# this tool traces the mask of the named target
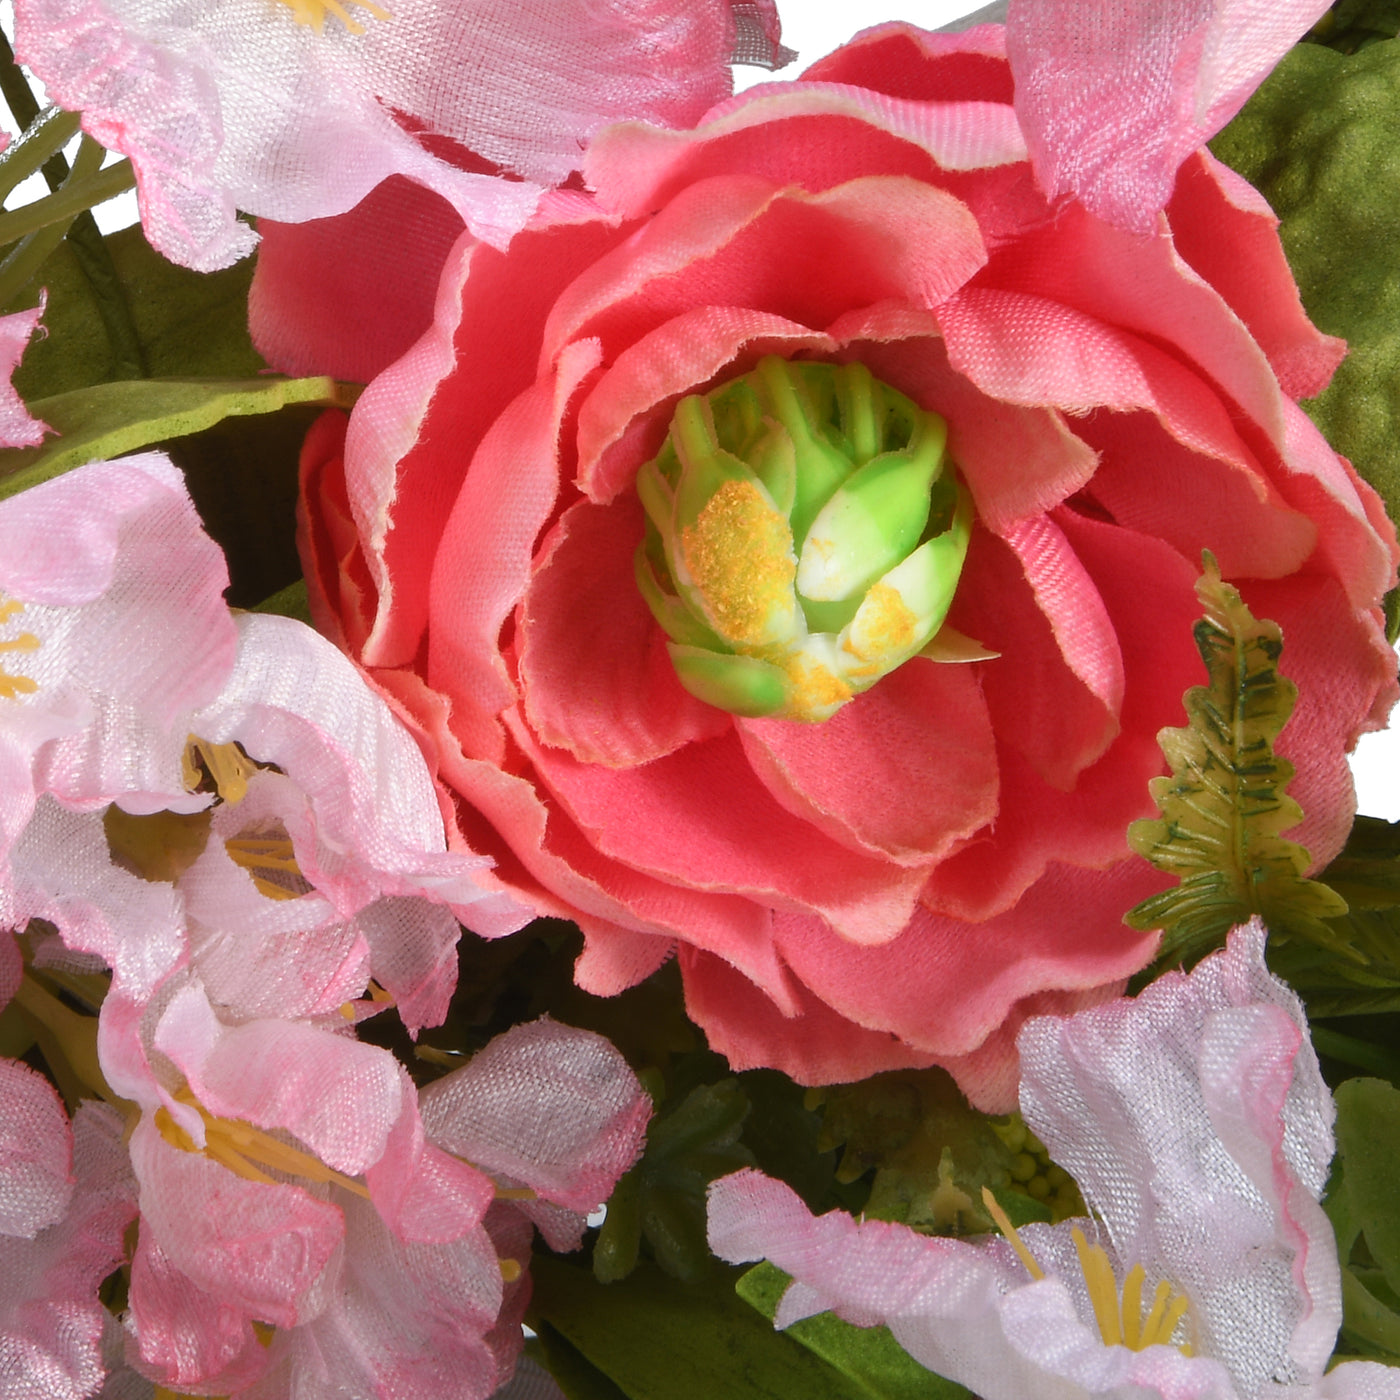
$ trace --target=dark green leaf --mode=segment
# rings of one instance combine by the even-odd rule
[[[0,451],[0,498],[12,495],[87,462],[105,460],[174,438],[196,434],[231,416],[270,414],[292,405],[311,404],[349,406],[354,398],[330,378],[320,377],[304,379],[184,380],[142,380],[110,382],[29,403],[31,413],[49,425],[58,435],[33,448]]]
[[[594,1366],[549,1323],[539,1321],[536,1344],[527,1343],[527,1348],[550,1372],[569,1400],[628,1400],[627,1396],[604,1373]]]
[[[1305,407],[1329,440],[1383,496],[1393,517],[1400,512],[1400,277],[1396,276],[1396,251],[1400,246],[1400,141],[1400,40],[1373,43],[1349,57],[1315,44],[1301,44],[1286,55],[1236,118],[1211,142],[1214,153],[1258,187],[1281,217],[1281,238],[1310,316],[1322,330],[1346,338],[1351,350],[1326,391]]]
[[[1355,1219],[1360,1223],[1371,1255],[1392,1291],[1400,1291],[1400,1193],[1396,1191],[1397,1165],[1400,1161],[1400,1089],[1381,1079],[1351,1079],[1340,1085],[1335,1095],[1338,1112],[1336,1127],[1338,1150],[1343,1166],[1343,1183]]]
[[[1221,580],[1214,558],[1207,553],[1197,591],[1207,615],[1195,627],[1196,644],[1207,669],[1208,685],[1189,688],[1184,698],[1189,727],[1162,730],[1158,737],[1172,772],[1149,786],[1162,818],[1136,821],[1128,829],[1129,844],[1157,868],[1178,876],[1179,885],[1136,906],[1124,920],[1135,929],[1163,929],[1162,962],[1191,964],[1222,943],[1231,927],[1261,914],[1274,934],[1307,940],[1360,963],[1366,960],[1324,921],[1347,913],[1346,902],[1327,886],[1306,878],[1307,850],[1282,835],[1301,821],[1303,811],[1285,791],[1295,769],[1274,751],[1274,743],[1293,710],[1297,689],[1277,668],[1284,643],[1276,623],[1255,619],[1235,588]]]
[[[782,1334],[734,1293],[737,1271],[719,1267],[696,1284],[683,1285],[646,1260],[624,1281],[600,1285],[585,1266],[538,1253],[531,1264],[534,1286],[530,1317],[542,1319],[632,1400],[865,1400],[870,1395],[796,1341]]]
[[[970,1391],[926,1369],[905,1352],[886,1327],[860,1328],[845,1322],[829,1312],[795,1322],[784,1331],[855,1383],[870,1400],[970,1400]],[[771,1321],[790,1282],[789,1276],[765,1261],[742,1275],[736,1286],[737,1294]]]
[[[1342,53],[1352,53],[1379,41],[1394,38],[1400,30],[1400,0],[1338,0],[1306,37],[1309,42],[1323,44]]]
[[[311,620],[306,583],[304,579],[299,579],[267,598],[251,611],[274,614],[290,617],[311,625]]]

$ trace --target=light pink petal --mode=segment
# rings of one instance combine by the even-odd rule
[[[632,493],[604,508],[584,500],[569,510],[539,552],[521,611],[519,677],[525,712],[533,732],[548,745],[566,749],[582,762],[626,768],[651,761],[690,743],[715,737],[732,727],[729,715],[694,698],[680,685],[665,644],[667,639],[650,613],[636,583],[633,559],[645,531],[640,501]]]
[[[1301,1381],[1316,1381],[1331,1351],[1340,1314],[1340,1290],[1333,1233],[1319,1205],[1331,1156],[1333,1107],[1307,1040],[1301,1005],[1263,964],[1264,931],[1258,924],[1232,934],[1229,949],[1202,962],[1193,974],[1167,973],[1133,1000],[1117,1001],[1071,1018],[1033,1020],[1021,1031],[1022,1109],[1028,1121],[1102,1216],[1120,1258],[1149,1261],[1192,1298],[1202,1336],[1201,1350],[1224,1361],[1244,1394],[1256,1394],[1290,1358]]]
[[[0,1059],[0,1235],[33,1239],[36,1234],[62,1218],[73,1195],[72,1136],[68,1120],[56,1091],[43,1076],[16,1060]]]
[[[354,925],[368,945],[375,978],[394,999],[398,1015],[412,1037],[425,1026],[437,1026],[445,1020],[451,998],[457,986],[457,945],[462,933],[456,917],[448,908],[419,898],[390,895],[371,904],[357,914]],[[497,928],[477,929],[491,936],[517,928],[532,915],[516,902],[498,894],[484,897],[485,904],[498,901],[516,911],[509,930]]]
[[[54,431],[45,424],[31,416],[12,384],[13,375],[44,310],[44,301],[42,293],[40,303],[31,310],[0,317],[0,448],[36,446],[41,442],[45,433]]]
[[[140,1229],[131,1265],[130,1320],[136,1351],[135,1360],[143,1374],[169,1386],[181,1387],[212,1382],[228,1391],[252,1383],[267,1369],[268,1356],[252,1326],[253,1319],[244,1308],[194,1285],[161,1248],[149,1227]]]
[[[202,991],[187,985],[167,1005],[154,1032],[154,1045],[182,1071],[200,1104],[217,1116],[241,1120],[263,1129],[286,1129],[329,1166],[353,1176],[363,1172],[383,1155],[390,1131],[404,1109],[404,1090],[393,1055],[374,1046],[293,1022],[265,1019],[228,1027],[220,1024]]]
[[[245,1180],[200,1154],[178,1150],[165,1142],[147,1115],[138,1124],[130,1140],[131,1161],[140,1184],[140,1206],[144,1233],[148,1226],[170,1265],[212,1296],[207,1306],[212,1313],[215,1300],[277,1326],[295,1326],[306,1296],[326,1266],[344,1233],[341,1211],[298,1187]]]
[[[439,276],[464,227],[461,218],[441,196],[400,176],[389,176],[346,214],[294,224],[259,220],[260,246],[248,300],[249,327],[254,344],[271,367],[289,375],[330,374],[340,379],[367,383],[411,348],[432,323]]]
[[[415,1090],[406,1073],[400,1069],[403,1109],[393,1125],[383,1151],[366,1173],[371,1199],[384,1225],[404,1244],[432,1245],[458,1240],[476,1230],[495,1196],[492,1181],[473,1163],[453,1155],[427,1140]]]
[[[1180,163],[1226,124],[1282,55],[1326,10],[1321,0],[1272,0],[1262,5],[1243,0],[1174,0],[1167,4],[1093,0],[1015,0],[1008,11],[1007,52],[1015,79],[1016,107],[1041,184],[1053,196],[1072,194],[1103,219],[1143,233],[1152,229],[1156,214],[1167,204]]]
[[[744,750],[758,777],[781,805],[842,845],[905,865],[932,864],[996,819],[998,807],[998,778],[995,739],[979,680],[970,666],[940,665],[916,657],[817,726],[770,720],[743,720],[737,724]]]
[[[420,1097],[424,1126],[432,1141],[494,1173],[529,1186],[547,1200],[585,1214],[606,1200],[618,1180],[640,1153],[652,1105],[622,1056],[602,1037],[545,1019],[516,1027],[493,1040],[466,1065],[425,1088]]]
[[[1340,1362],[1325,1375],[1317,1389],[1320,1400],[1396,1400],[1400,1395],[1400,1369],[1381,1363],[1362,1360]]]
[[[1346,350],[1343,340],[1320,333],[1307,317],[1277,234],[1278,220],[1259,192],[1203,148],[1189,156],[1181,167],[1167,212],[1177,253],[1225,298],[1267,355],[1285,393],[1296,399],[1311,398],[1325,388]]]
[[[104,1375],[103,1334],[111,1318],[97,1296],[102,1281],[121,1263],[125,1252],[123,1237],[136,1212],[135,1188],[123,1143],[121,1118],[109,1107],[89,1102],[78,1107],[73,1120],[73,1164],[75,1181],[71,1200],[64,1216],[29,1240],[0,1235],[0,1390],[18,1400],[81,1400],[96,1393]]]

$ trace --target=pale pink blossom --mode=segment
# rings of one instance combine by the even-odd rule
[[[1400,1398],[1400,1370],[1354,1360],[1325,1373],[1341,1319],[1340,1275],[1333,1231],[1319,1203],[1333,1150],[1333,1104],[1319,1072],[1299,1002],[1264,966],[1262,926],[1236,930],[1226,951],[1206,959],[1190,974],[1168,973],[1141,993],[1070,1016],[1034,1018],[1020,1031],[1022,1113],[1057,1161],[1074,1176],[1096,1218],[1020,1229],[1019,1242],[925,1237],[894,1223],[855,1220],[838,1211],[814,1220],[792,1190],[751,1170],[723,1179],[710,1190],[711,1247],[732,1263],[767,1257],[794,1278],[777,1311],[779,1327],[829,1308],[856,1325],[888,1324],[899,1343],[927,1368],[969,1387],[985,1400],[1039,1400],[1072,1395],[1117,1400],[1254,1400],[1258,1397]],[[1102,1249],[1112,1280],[1091,1290],[1074,1231]],[[1096,1314],[1094,1294],[1138,1345],[1111,1342]],[[1143,1319],[1160,1284],[1169,1299],[1156,1338]],[[1140,1305],[1126,1286],[1139,1266]],[[1171,1299],[1186,1300],[1174,1320]]]
[[[99,1284],[123,1259],[123,1233],[136,1211],[129,1161],[121,1143],[121,1120],[110,1107],[88,1103],[79,1107],[71,1127],[53,1090],[34,1072],[12,1062],[0,1060],[0,1122],[7,1126],[0,1148],[0,1396],[5,1400],[81,1400],[96,1393],[105,1373],[103,1341],[111,1320],[98,1297]],[[27,1156],[57,1190],[44,1189],[42,1204],[30,1190],[18,1219],[12,1210],[22,1198],[13,1194],[16,1138],[22,1128],[34,1132]]]
[[[525,5],[515,0],[397,0],[387,11],[371,3],[321,0],[215,0],[192,11],[177,0],[23,0],[16,6],[16,50],[61,105],[82,112],[88,133],[135,164],[144,226],[153,245],[178,262],[207,271],[247,255],[257,238],[236,211],[292,222],[348,211],[386,177],[400,173],[444,195],[478,236],[500,244],[525,223],[543,190],[576,170],[586,137],[609,120],[641,116],[672,125],[689,122],[730,91],[729,61],[741,40],[767,62],[779,61],[773,0],[733,6],[726,0],[549,0]],[[519,179],[499,179],[497,167]]]
[[[1071,194],[1105,221],[1144,233],[1154,232],[1184,159],[1218,132],[1237,112],[1274,65],[1328,8],[1327,0],[1081,0],[1012,0],[1007,14],[1007,52],[1016,81],[1016,109],[1040,184],[1052,198]]]
[[[38,446],[46,433],[52,431],[47,425],[31,416],[12,384],[13,375],[44,311],[44,299],[42,293],[39,304],[33,309],[0,317],[0,448]]]

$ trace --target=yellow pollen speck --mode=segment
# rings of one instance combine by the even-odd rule
[[[910,650],[918,639],[919,621],[897,590],[888,584],[878,581],[869,590],[862,606],[860,628],[865,645],[858,647],[848,640],[844,647],[864,661],[887,658]]]
[[[9,672],[0,666],[0,699],[14,699],[21,694],[31,694],[38,690],[38,684],[30,677]],[[0,641],[0,652],[28,652],[38,650],[41,644],[39,639],[34,634],[26,632],[12,638]],[[16,614],[23,611],[24,605],[17,600],[0,595],[0,624],[5,623]]]
[[[796,567],[789,524],[752,482],[729,480],[722,485],[701,511],[694,524],[681,531],[681,546],[686,568],[708,607],[716,630],[734,646],[760,648],[770,643],[774,616],[786,618],[792,607]]]
[[[322,32],[328,13],[341,21],[346,31],[352,34],[363,34],[366,28],[351,16],[345,7],[336,0],[278,0],[291,10],[296,23],[315,29],[318,34]],[[352,0],[356,7],[363,10],[375,20],[388,20],[392,14],[367,0]]]
[[[838,707],[851,698],[854,693],[849,685],[826,666],[798,654],[787,660],[784,667],[790,682],[788,709],[783,717],[809,721],[823,721]]]

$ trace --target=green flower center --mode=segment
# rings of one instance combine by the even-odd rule
[[[708,393],[680,400],[663,449],[638,473],[637,488],[647,514],[646,535],[636,554],[637,584],[668,639],[672,663],[684,687],[700,699],[734,713],[817,722],[828,718],[847,701],[920,652],[940,660],[971,660],[990,654],[943,626],[965,559],[972,521],[971,501],[945,454],[947,423],[872,376],[866,366],[789,362],[770,355],[752,371]]]

